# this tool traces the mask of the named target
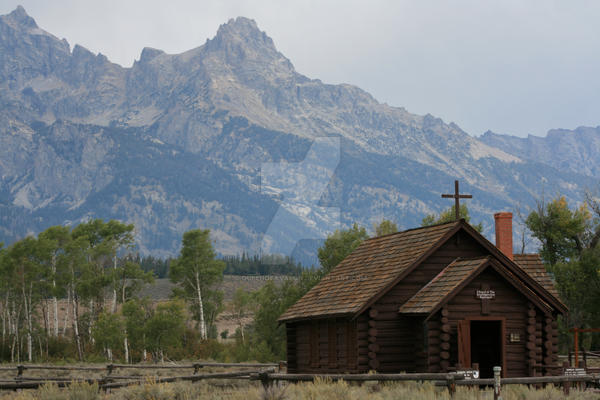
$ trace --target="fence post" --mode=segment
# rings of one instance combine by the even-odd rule
[[[269,378],[269,373],[267,372],[259,372],[258,375],[259,380],[260,380],[265,391],[268,390],[271,384],[271,382]]]
[[[578,364],[578,351],[579,353],[578,346],[579,348],[578,341],[578,332],[579,332],[578,328],[574,328],[574,338],[575,354],[574,352],[575,360],[575,366],[579,365]]]
[[[579,381],[577,385],[579,390],[585,390],[586,388],[586,381]],[[580,361],[578,367],[586,369],[586,372],[587,374],[586,363],[585,361]],[[585,351],[584,354],[584,360],[585,358]]]
[[[107,368],[107,375],[111,375],[112,372],[114,368],[114,366],[111,362],[111,364],[108,364],[106,368]]]
[[[528,368],[529,376],[534,377],[536,376],[536,369],[535,360],[531,359],[528,362]]]
[[[25,366],[23,365],[17,365],[17,375],[16,379],[20,379],[22,377],[23,373],[24,369],[25,371]]]
[[[570,384],[571,383],[564,380],[562,380],[563,392],[566,394],[570,393],[569,392]],[[572,361],[563,361],[563,366],[562,364],[563,369],[561,375],[564,376],[565,374],[565,369],[570,367],[572,365],[571,362]]]
[[[450,374],[448,374],[446,380],[447,386],[450,397],[453,397],[455,393],[456,389],[455,380],[455,376]]]
[[[502,400],[501,393],[501,367],[499,366],[495,366],[494,368],[493,366],[494,378],[494,400]]]
[[[569,395],[570,391],[571,382],[566,379],[564,379],[563,382],[563,392],[565,395]]]
[[[194,369],[193,375],[197,375],[199,371],[200,368],[202,368],[202,365],[198,363],[196,363],[193,365]]]

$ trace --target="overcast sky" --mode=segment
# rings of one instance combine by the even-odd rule
[[[169,53],[178,53],[200,45],[214,36],[219,25],[236,16],[251,17],[274,41],[279,50],[292,61],[298,72],[328,83],[351,83],[368,91],[378,100],[420,114],[430,113],[449,122],[455,122],[469,133],[477,136],[488,130],[522,136],[529,134],[544,136],[548,129],[600,125],[600,1],[529,1],[521,0],[483,1],[371,0],[367,1],[215,0],[0,0],[0,14],[9,13],[20,3],[42,28],[74,45],[78,43],[94,52],[101,52],[114,62],[129,67],[145,46],[162,49]]]

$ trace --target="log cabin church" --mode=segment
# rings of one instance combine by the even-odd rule
[[[557,316],[568,312],[537,254],[513,254],[512,213],[499,213],[495,216],[496,242],[495,246],[462,219],[449,223],[413,229],[366,240],[278,319],[286,324],[288,373],[361,373],[373,370],[383,373],[414,372],[446,372],[475,366],[480,372],[480,378],[493,377],[492,366],[501,366],[503,378],[549,374],[557,363],[558,340]]]

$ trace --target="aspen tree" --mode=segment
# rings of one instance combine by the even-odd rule
[[[179,284],[185,295],[186,300],[191,301],[194,317],[199,325],[201,339],[208,339],[205,310],[206,293],[214,285],[223,279],[224,263],[219,260],[215,260],[215,253],[212,247],[209,230],[191,230],[183,234],[182,247],[179,257],[172,262],[170,270],[170,278],[172,282]]]

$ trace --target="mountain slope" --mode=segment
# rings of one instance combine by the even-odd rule
[[[486,132],[480,139],[484,143],[503,150],[520,158],[534,160],[554,166],[561,170],[569,171],[600,178],[600,127],[580,127],[574,130],[558,129],[549,131],[545,138],[530,135],[526,138],[497,134],[490,131]]]
[[[489,232],[492,211],[512,209],[516,205],[532,205],[543,190],[559,191],[570,198],[579,198],[583,188],[593,185],[596,180],[569,170],[556,170],[504,147],[496,148],[472,137],[456,126],[429,115],[421,116],[379,103],[363,90],[350,85],[329,85],[300,75],[252,20],[240,17],[221,26],[215,37],[202,46],[174,56],[146,47],[131,68],[124,68],[77,45],[71,51],[68,43],[42,31],[21,7],[0,19],[0,240],[10,241],[53,224],[76,223],[91,217],[117,218],[136,223],[139,248],[145,253],[174,254],[184,231],[196,227],[211,228],[218,251],[228,254],[247,251],[275,251],[297,247],[300,256],[313,261],[315,241],[338,227],[357,222],[368,226],[384,217],[396,220],[403,229],[417,225],[423,215],[450,206],[438,196],[451,188],[453,179],[461,179],[464,189],[475,195],[469,207]]]

